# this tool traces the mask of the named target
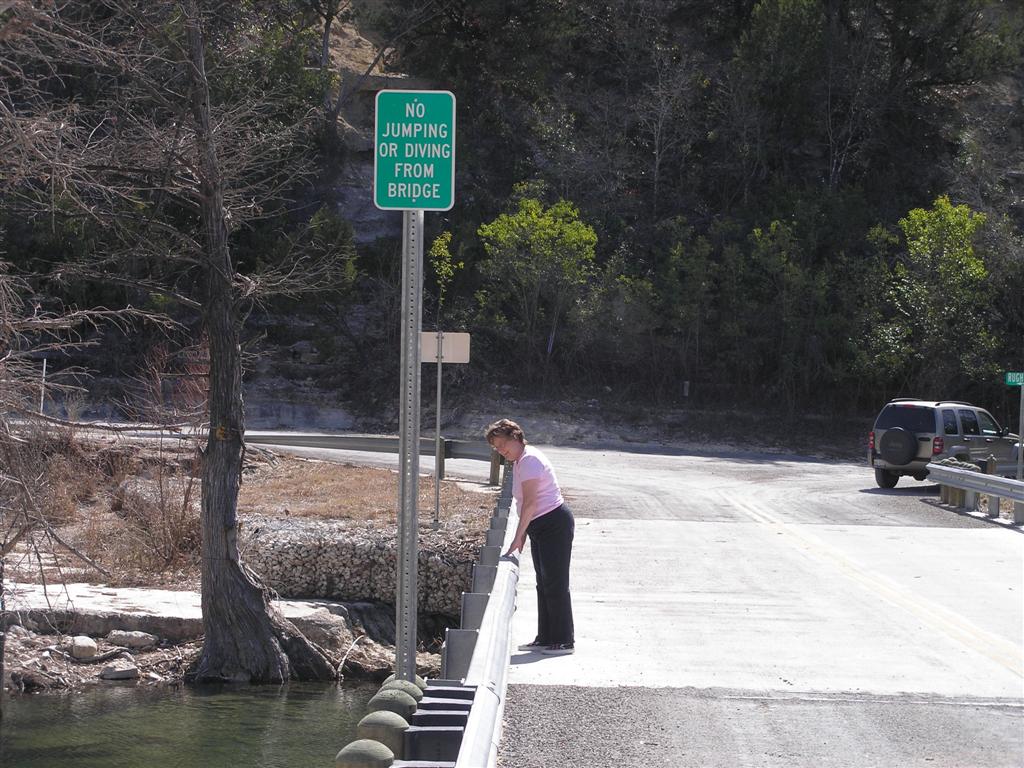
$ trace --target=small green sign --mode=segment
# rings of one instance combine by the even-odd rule
[[[1004,379],[1006,386],[1024,386],[1024,372],[1004,372]]]
[[[377,208],[388,210],[420,210],[443,211],[450,210],[454,204],[455,137],[455,96],[449,91],[424,91],[384,90],[377,93],[375,120],[374,202]]]

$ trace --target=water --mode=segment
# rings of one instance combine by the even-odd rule
[[[223,687],[219,688],[105,687],[68,694],[7,697],[0,732],[0,766],[6,768],[272,768],[333,765],[335,754],[355,737],[356,723],[367,713],[366,704],[377,688],[293,683],[286,686]]]

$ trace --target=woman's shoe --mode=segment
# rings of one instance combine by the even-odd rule
[[[549,646],[548,643],[536,639],[528,643],[517,646],[519,651],[541,651]]]
[[[545,655],[569,655],[574,653],[574,644],[568,643],[570,644],[554,644],[544,647],[540,652]]]

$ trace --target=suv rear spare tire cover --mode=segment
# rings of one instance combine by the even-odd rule
[[[886,431],[882,436],[880,443],[880,453],[883,459],[891,464],[900,465],[908,463],[917,455],[917,440],[915,435],[900,427],[894,427]]]

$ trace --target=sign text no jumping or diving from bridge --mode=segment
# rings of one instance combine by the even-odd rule
[[[376,96],[374,199],[376,207],[387,210],[410,210],[449,211],[454,205],[455,135],[455,96],[449,91],[424,91],[382,90]]]

